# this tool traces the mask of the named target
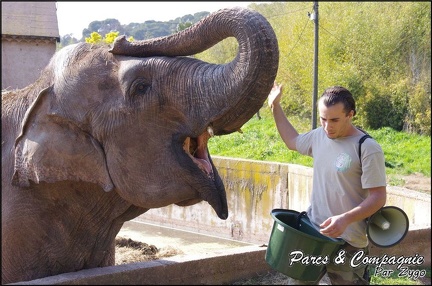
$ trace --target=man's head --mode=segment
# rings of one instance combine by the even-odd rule
[[[330,139],[334,139],[351,135],[354,129],[351,122],[353,117],[356,113],[355,106],[355,101],[351,93],[346,88],[339,86],[333,86],[325,90],[318,102],[318,108],[320,117],[320,121],[327,135]]]

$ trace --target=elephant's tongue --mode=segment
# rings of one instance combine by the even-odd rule
[[[194,162],[210,179],[214,179],[213,169],[210,163],[207,148],[208,139],[210,138],[209,132],[205,132],[196,138],[196,147],[192,155],[190,152],[190,138],[186,139],[185,143],[184,148],[190,156]]]
[[[218,191],[220,192],[219,195],[213,195],[205,192],[201,194],[201,198],[207,201],[213,208],[216,212],[219,218],[226,220],[228,216],[228,209],[226,197],[225,189],[221,180],[219,177],[215,178],[214,171],[212,166],[210,162],[210,158],[208,153],[207,144],[210,137],[213,136],[213,131],[210,126],[205,132],[196,138],[187,137],[183,144],[183,148],[193,161],[203,172],[207,177],[213,181]],[[193,200],[191,201],[183,202],[178,205],[189,205],[195,203]]]
[[[213,171],[210,163],[204,159],[199,159],[193,158],[194,162],[198,165],[198,167],[210,177],[212,176]]]
[[[193,158],[194,161],[202,171],[206,173],[209,178],[214,179],[213,174],[213,170],[211,164],[210,165],[207,149],[207,143],[210,136],[207,132],[202,133],[197,139],[197,143],[198,145]]]

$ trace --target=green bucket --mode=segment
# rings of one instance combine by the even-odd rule
[[[333,257],[345,242],[341,239],[335,239],[323,235],[314,227],[305,214],[305,212],[301,213],[293,210],[279,209],[273,209],[270,215],[274,218],[274,223],[265,258],[267,263],[274,269],[292,278],[303,281],[312,281],[317,282],[322,278],[326,271],[325,266],[331,262]]]

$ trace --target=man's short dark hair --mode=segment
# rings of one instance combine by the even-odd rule
[[[320,99],[326,107],[332,106],[336,104],[341,103],[343,104],[346,115],[352,110],[354,111],[354,115],[356,114],[355,103],[353,96],[350,91],[345,88],[341,86],[334,86],[326,89],[323,94],[322,94]]]

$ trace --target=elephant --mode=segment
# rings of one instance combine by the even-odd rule
[[[221,220],[228,218],[228,206],[224,184],[210,156],[207,144],[212,136],[223,136],[237,131],[263,107],[278,71],[279,55],[277,38],[269,22],[259,13],[251,9],[238,7],[217,10],[186,29],[168,36],[129,42],[124,35],[117,37],[112,45],[101,45],[82,43],[66,46],[55,53],[36,81],[25,88],[2,92],[2,283],[25,281],[86,269],[114,265],[116,236],[125,222],[133,219],[149,210],[174,204],[183,207],[206,201]],[[206,50],[228,37],[236,37],[238,44],[237,55],[228,64],[207,63],[192,56]]]

